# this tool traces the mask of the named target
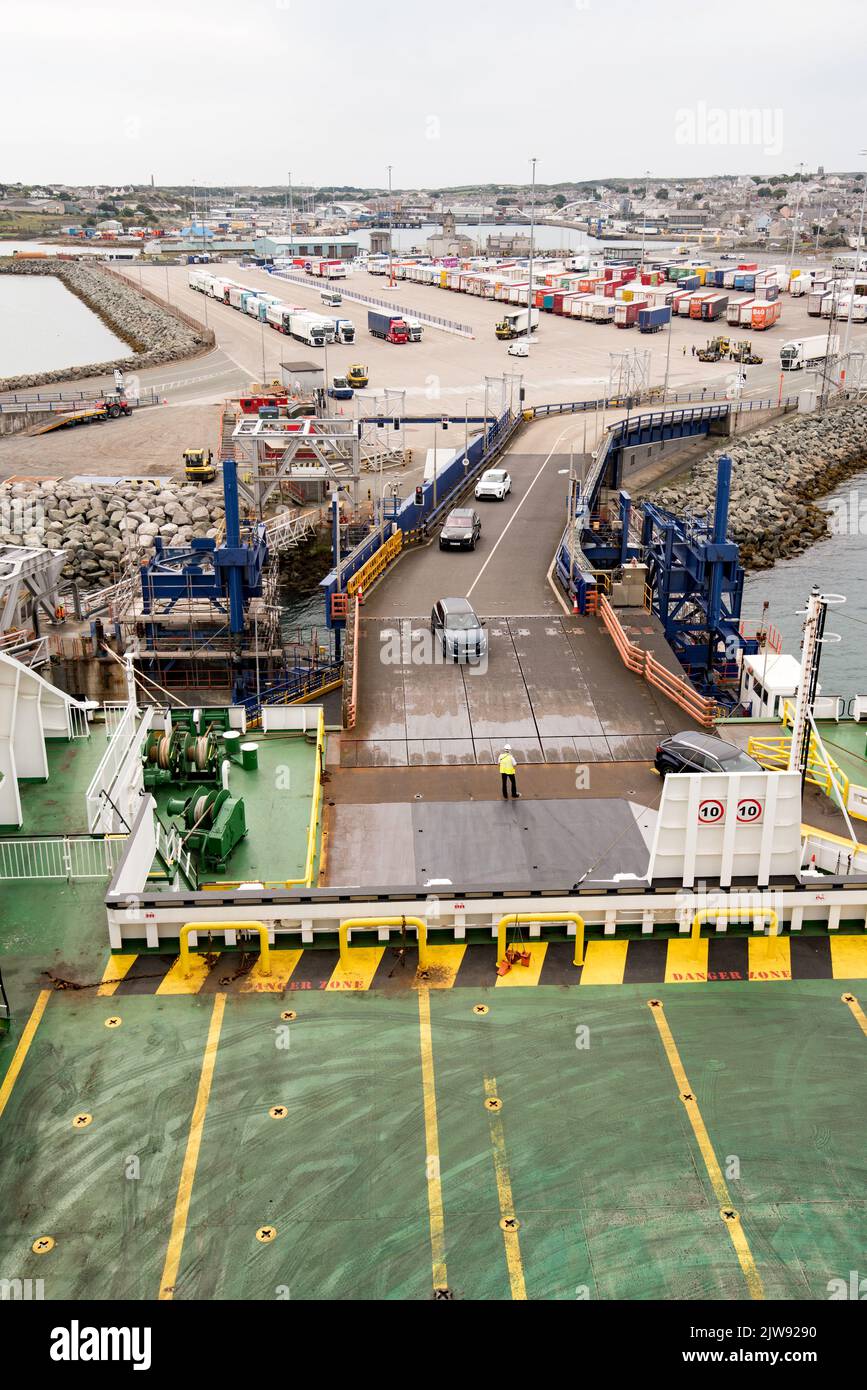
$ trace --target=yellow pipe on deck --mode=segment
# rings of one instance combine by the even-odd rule
[[[235,921],[231,922],[193,922],[184,924],[179,933],[179,954],[182,974],[186,977],[190,972],[190,951],[188,939],[190,933],[214,930],[225,933],[226,930],[245,930],[252,929],[258,932],[260,940],[260,977],[267,977],[270,973],[270,950],[268,938],[268,930],[264,923],[257,921]]]
[[[702,922],[714,917],[724,917],[728,919],[750,919],[754,921],[761,919],[769,919],[771,928],[769,935],[780,935],[780,929],[778,913],[773,908],[724,908],[706,907],[698,910],[693,919],[691,937],[693,941],[699,939]]]
[[[506,944],[506,931],[508,923],[540,923],[573,922],[576,927],[576,942],[573,963],[577,968],[584,965],[585,930],[585,921],[578,913],[545,913],[541,914],[515,913],[503,917],[498,924],[497,933],[497,957],[499,962],[504,956]]]
[[[397,916],[395,917],[374,917],[349,919],[339,924],[339,945],[341,966],[347,969],[350,963],[348,934],[351,929],[359,930],[383,927],[406,926],[415,927],[418,934],[419,970],[428,969],[427,950],[427,925],[421,918],[409,916]]]

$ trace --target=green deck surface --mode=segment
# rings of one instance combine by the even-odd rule
[[[246,772],[237,762],[230,765],[230,793],[244,798],[247,835],[233,852],[222,875],[203,869],[201,882],[283,881],[304,878],[311,803],[317,756],[315,742],[309,743],[302,734],[246,735],[244,741],[258,743],[258,770]],[[163,821],[169,820],[165,805],[171,797],[190,796],[196,784],[191,783],[184,787],[162,787],[153,791]]]
[[[49,771],[48,781],[20,781],[19,785],[23,822],[21,827],[5,826],[1,832],[4,836],[15,835],[23,838],[57,834],[87,834],[86,792],[100,761],[106,752],[107,743],[102,726],[98,726],[89,737],[75,740],[47,739],[45,744]]]
[[[509,1299],[510,1291],[485,1081],[495,1082],[527,1295],[530,1299],[746,1299],[746,1283],[648,1003],[648,986],[628,985],[579,991],[555,987],[431,991],[432,1043],[448,1285],[457,1299]],[[428,1299],[433,1294],[419,1001],[414,991],[349,994],[310,990],[290,996],[299,1017],[281,1033],[281,996],[230,995],[226,1003],[174,1297],[178,1299]],[[2,1118],[0,1276],[44,1279],[46,1299],[158,1297],[214,996],[115,998],[52,994]],[[841,998],[841,982],[659,986],[655,988],[769,1298],[825,1299],[828,1281],[862,1267],[867,1224],[863,1177],[863,1118],[867,1110],[867,1039]],[[47,1234],[57,1242],[49,1255],[32,1255],[31,1242]],[[275,1226],[273,1243],[256,1242],[257,1228]],[[576,1028],[588,1028],[589,1047],[576,1048]],[[90,1126],[73,1128],[75,1113],[93,1114]],[[288,1108],[283,1120],[268,1117],[273,1104]],[[103,1025],[113,1013],[123,1020],[116,1030]]]
[[[820,736],[827,752],[839,765],[850,781],[862,786],[867,786],[867,724],[850,720],[844,721],[818,720],[817,725]]]

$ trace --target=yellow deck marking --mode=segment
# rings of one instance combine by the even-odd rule
[[[528,951],[531,957],[529,966],[518,963],[505,975],[496,977],[495,983],[497,987],[510,987],[533,986],[538,985],[541,972],[548,947],[548,942],[535,941],[522,944],[521,949]]]
[[[180,957],[176,958],[168,972],[160,982],[154,993],[160,995],[174,995],[195,994],[199,992],[212,967],[205,956],[193,952],[190,956],[186,974],[181,964]]]
[[[418,990],[418,1000],[425,1136],[425,1166],[427,1182],[432,1269],[432,1282],[434,1290],[448,1288],[445,1245],[444,1214],[440,1168],[440,1162],[429,990],[422,983]]]
[[[506,1260],[512,1300],[525,1302],[527,1298],[517,1225],[512,1226],[516,1219],[506,1151],[505,1134],[501,1110],[490,1110],[489,1118],[494,1166],[500,1210]],[[485,1097],[491,1099],[497,1096],[496,1078],[491,1077],[484,1080]]]
[[[688,1116],[716,1198],[721,1208],[720,1216],[733,1244],[746,1281],[750,1297],[757,1301],[765,1298],[763,1285],[739,1216],[734,1207],[696,1099],[689,1082],[661,1004],[649,1008],[657,1028],[682,1101]]]
[[[867,938],[862,937],[830,935],[830,945],[833,979],[867,979]]]
[[[423,983],[430,989],[445,989],[453,987],[467,948],[465,944],[440,944],[427,947],[428,977]]]
[[[52,990],[41,990],[39,994],[21,1036],[0,1088],[0,1117],[3,1114],[50,997]]]
[[[666,958],[665,983],[690,983],[707,980],[708,938],[701,938],[695,942],[689,937],[684,939],[676,938],[669,940]]]
[[[628,942],[624,941],[592,941],[587,945],[584,964],[580,979],[580,985],[605,985],[622,984],[626,965]]]
[[[780,936],[768,937],[761,936],[748,938],[748,979],[763,982],[778,980],[788,980],[792,978],[791,965],[791,943],[790,938]]]
[[[385,946],[351,948],[351,957],[349,965],[345,969],[339,961],[326,986],[326,990],[338,990],[345,991],[369,989],[385,950]]]
[[[101,982],[97,990],[97,996],[109,996],[114,994],[119,984],[125,977],[137,959],[137,954],[126,954],[122,955],[111,955],[106,963]]]
[[[240,985],[240,992],[279,992],[284,990],[303,955],[303,949],[270,949],[270,971],[268,975],[263,975],[258,957],[250,972]]]
[[[173,1300],[187,1224],[190,1202],[214,1072],[227,995],[219,992],[215,997],[189,1133],[177,1194],[173,1219],[160,1286],[159,1300]]]
[[[867,1036],[867,1017],[861,1007],[856,997],[852,995],[844,995],[843,1000],[858,1023],[863,1033]]]

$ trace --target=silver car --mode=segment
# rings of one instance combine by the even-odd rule
[[[484,623],[476,614],[468,600],[462,597],[447,597],[437,601],[431,612],[431,630],[435,639],[439,642],[445,659],[453,662],[473,664],[478,662],[487,655],[487,636]]]

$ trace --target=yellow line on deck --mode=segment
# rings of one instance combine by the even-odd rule
[[[690,936],[686,938],[674,938],[668,941],[664,982],[668,984],[681,983],[693,983],[697,981],[707,981],[708,939],[702,937],[694,942]]]
[[[39,994],[21,1036],[0,1088],[0,1117],[3,1114],[50,997],[52,990],[41,990]]]
[[[369,989],[385,951],[384,945],[375,947],[352,947],[350,953],[350,962],[345,968],[339,960],[325,988],[330,991],[339,990],[365,990]]]
[[[548,946],[548,942],[534,941],[522,945],[522,949],[528,952],[530,956],[530,962],[527,967],[520,964],[514,965],[506,975],[498,976],[495,981],[495,987],[510,987],[533,986],[538,985]]]
[[[526,1301],[527,1297],[517,1224],[506,1152],[505,1135],[501,1112],[489,1111],[490,1130],[506,1260],[513,1301]],[[497,1098],[496,1079],[492,1077],[484,1079],[485,1099]]]
[[[734,1247],[746,1281],[750,1297],[757,1301],[765,1298],[763,1285],[738,1213],[734,1207],[695,1096],[690,1085],[661,1004],[657,999],[649,1006],[703,1159],[715,1196],[721,1207],[720,1215]]]
[[[203,1058],[199,1082],[176,1200],[173,1221],[161,1281],[159,1299],[164,1301],[173,1299],[186,1229],[193,1186],[214,1072],[223,1016],[227,997],[225,993],[218,993],[215,997]]]
[[[97,996],[111,996],[116,992],[117,988],[137,960],[137,954],[124,954],[122,955],[110,955],[105,967],[100,985],[97,990]]]
[[[425,1160],[429,1214],[433,1289],[445,1290],[448,1286],[445,1246],[444,1221],[440,1161],[429,989],[421,983],[418,989],[418,1004],[426,1153]]]
[[[760,936],[748,938],[748,979],[763,982],[778,980],[788,980],[792,978],[791,963],[791,938],[780,936],[767,937]]]
[[[587,945],[584,965],[581,972],[580,985],[603,985],[622,984],[625,970],[629,941],[592,941]]]
[[[867,938],[863,937],[830,935],[830,947],[832,966],[833,979],[867,979]]]
[[[272,949],[269,953],[269,970],[267,974],[263,973],[261,966],[261,960],[258,956],[249,973],[240,986],[240,992],[280,992],[285,989],[303,955],[303,949]]]
[[[843,1000],[858,1023],[863,1033],[867,1036],[867,1017],[861,1007],[858,1000],[852,995],[843,996]]]
[[[174,960],[168,972],[160,982],[155,991],[156,995],[173,995],[198,994],[210,972],[211,966],[206,957],[193,951],[190,956],[188,966],[183,966],[180,956]]]

